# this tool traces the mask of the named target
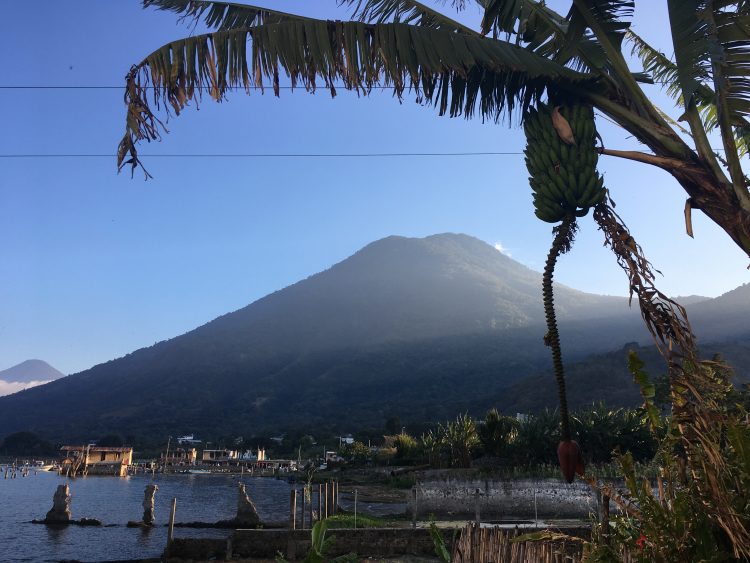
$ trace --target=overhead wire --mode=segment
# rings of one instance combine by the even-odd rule
[[[521,151],[487,151],[485,152],[402,152],[380,153],[230,153],[158,154],[139,154],[140,158],[321,158],[325,157],[332,158],[371,158],[394,157],[449,157],[472,156],[490,156],[523,155]],[[73,153],[65,154],[27,153],[23,154],[0,154],[0,158],[106,158],[116,158],[117,155],[100,153],[77,154]]]
[[[142,157],[155,158],[371,158],[394,157],[443,157],[524,155],[522,151],[487,151],[485,152],[433,152],[417,153],[411,152],[395,153],[271,153],[211,154],[207,153],[195,154],[143,154]],[[91,85],[0,85],[0,90],[121,90],[125,86]],[[114,154],[0,154],[0,158],[6,159],[15,158],[21,159],[26,158],[116,158]],[[227,86],[225,90],[274,90],[272,85],[252,85],[250,86]],[[368,89],[377,90],[392,90],[395,86],[374,86]],[[304,87],[282,86],[276,87],[285,90],[304,89]],[[613,124],[618,125],[614,121],[597,111],[598,116]],[[209,90],[208,86],[195,86],[196,90]],[[151,85],[144,88],[155,88]],[[654,84],[664,83],[655,81]],[[724,149],[715,149],[721,151]]]

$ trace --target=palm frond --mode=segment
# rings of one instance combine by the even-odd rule
[[[579,73],[517,46],[479,36],[472,36],[439,29],[401,24],[369,24],[354,22],[311,20],[288,21],[198,35],[164,45],[132,69],[127,78],[125,99],[128,109],[125,134],[118,149],[118,166],[139,166],[136,143],[159,139],[162,126],[149,104],[149,87],[157,110],[178,113],[205,90],[216,100],[222,100],[229,88],[241,86],[248,91],[270,80],[278,96],[281,74],[287,75],[292,88],[300,86],[313,93],[320,82],[334,96],[338,86],[367,95],[376,86],[392,87],[397,97],[402,98],[405,92],[413,92],[418,102],[436,107],[441,115],[470,117],[478,113],[484,119],[498,120],[502,115],[511,115],[515,109],[524,110],[531,102],[540,98],[550,83],[562,89],[593,79],[590,75]]]
[[[709,29],[710,54],[714,71],[714,83],[719,79],[722,93],[726,93],[726,102],[730,120],[736,123],[738,116],[747,117],[750,113],[750,15],[739,12],[715,11],[713,21],[715,26],[714,30]],[[722,74],[720,79],[716,74]],[[716,84],[717,90],[720,84]]]
[[[487,34],[492,31],[494,36],[504,34],[511,41],[514,37],[516,43],[542,56],[553,59],[557,62],[579,71],[599,72],[606,66],[607,60],[600,46],[590,34],[582,34],[577,41],[568,41],[569,21],[539,0],[487,0],[482,23],[482,33]]]
[[[626,39],[632,43],[631,53],[640,59],[645,69],[653,78],[655,83],[662,85],[666,91],[680,106],[684,106],[683,94],[676,64],[663,53],[655,49],[636,33],[629,31]],[[699,83],[693,94],[693,99],[705,129],[710,132],[718,126],[717,110],[714,90],[706,84]],[[733,133],[740,158],[750,153],[750,121],[743,116],[734,114],[733,119]],[[683,129],[677,123],[667,118],[671,125]]]
[[[662,52],[654,48],[636,33],[629,31],[626,37],[632,44],[631,54],[638,57],[641,61],[646,72],[650,74],[654,81],[662,86],[673,100],[684,106],[684,100],[677,65]],[[693,95],[696,106],[701,115],[705,128],[710,131],[716,127],[715,93],[709,86],[699,83]]]
[[[744,131],[750,111],[750,16],[747,12],[747,2],[702,0],[667,0],[677,68],[677,75],[685,107],[689,108],[693,102],[697,105],[700,88],[708,83],[713,85],[714,103],[703,119],[718,126],[724,148],[726,165],[730,173],[732,187],[742,208],[750,212],[750,196],[739,160],[740,153],[746,146]]]
[[[143,0],[143,7],[167,11],[180,15],[180,20],[192,25],[202,22],[209,30],[226,30],[251,27],[249,26],[277,23],[290,20],[306,20],[311,19],[302,16],[234,2],[207,0]]]
[[[664,86],[668,94],[675,100],[679,99],[682,94],[678,78],[677,66],[667,55],[648,44],[644,39],[630,29],[626,35],[626,39],[632,44],[631,49],[631,54],[639,58],[646,72],[650,74],[654,81]],[[713,98],[713,91],[709,97]]]
[[[353,18],[368,23],[402,23],[442,29],[452,30],[461,33],[476,34],[478,32],[415,0],[339,0],[339,5],[347,5],[354,6]]]
[[[629,30],[635,4],[634,0],[574,0],[568,18],[575,33],[583,34],[586,28],[590,28],[599,40],[606,44],[611,44],[615,51],[620,51],[625,34]],[[570,40],[576,39],[576,34],[571,34]]]
[[[699,18],[699,12],[705,8],[705,0],[668,0],[668,6],[676,63],[676,75],[682,94],[683,102],[686,108],[692,102],[694,96],[711,76],[707,37],[707,25],[705,21]]]
[[[670,80],[676,76],[686,106],[695,95],[697,104],[706,102],[708,90],[715,99],[716,88],[707,87],[707,83],[716,82],[720,77],[715,74],[717,69],[723,81],[721,91],[726,98],[730,121],[737,126],[743,125],[740,117],[750,116],[750,39],[750,16],[742,6],[748,4],[736,1],[716,3],[713,13],[708,17],[709,3],[704,0],[669,0],[670,20],[672,28],[676,61]],[[725,10],[734,7],[734,12]]]
[[[725,155],[732,182],[732,186],[740,204],[745,210],[750,212],[750,194],[740,162],[735,136],[738,118],[746,118],[750,112],[750,35],[750,16],[738,12],[736,4],[732,6],[735,10],[726,11],[718,8],[709,0],[702,18],[707,24],[707,41],[716,98],[716,108],[717,120],[725,151]]]

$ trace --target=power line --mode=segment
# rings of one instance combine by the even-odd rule
[[[255,153],[171,154],[141,154],[138,158],[371,158],[394,157],[450,157],[524,155],[519,151],[509,152],[430,152],[368,153]],[[8,159],[45,158],[117,158],[115,154],[76,153],[62,154],[28,154],[0,154],[0,158]]]
[[[0,90],[79,90],[124,90],[126,86],[123,84],[118,86],[108,85],[0,85]],[[263,89],[274,90],[274,85],[251,85],[249,86],[225,86],[222,90],[261,90]],[[378,86],[361,87],[367,90],[394,90],[396,87],[392,85],[376,85]],[[275,87],[284,90],[291,90],[293,89],[302,90],[306,89],[304,85],[293,86],[289,85],[280,85]],[[210,90],[212,86],[203,86],[197,85],[193,87],[196,90]],[[671,82],[663,81],[653,81],[654,85],[672,84]],[[343,90],[348,89],[342,84],[334,84],[334,88]],[[317,89],[325,90],[329,88],[327,85],[318,85]],[[150,85],[144,85],[140,88],[148,89],[152,89],[156,86]],[[647,85],[651,83],[643,83]]]
[[[0,90],[20,90],[27,89],[31,90],[66,89],[79,89],[106,90],[111,89],[124,90],[126,86],[124,84],[119,86],[91,85],[0,85]],[[252,85],[247,87],[243,86],[225,86],[223,90],[246,90],[244,89],[257,90],[266,89],[271,90],[275,89],[273,85],[264,85],[262,86]],[[296,86],[284,85],[275,87],[279,89],[289,90],[294,89],[301,90],[305,89],[305,85]],[[378,89],[383,90],[390,90],[395,89],[395,86],[372,86],[361,88],[374,90]],[[209,90],[213,87],[207,86],[194,86],[194,90]],[[330,87],[324,85],[317,85],[316,89],[326,90]],[[154,85],[140,86],[145,89],[153,89]],[[337,89],[347,89],[342,85],[333,85]]]

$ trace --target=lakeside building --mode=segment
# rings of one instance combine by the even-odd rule
[[[347,435],[339,436],[339,446],[346,445],[351,445],[353,444],[355,440],[352,434],[345,434]]]
[[[239,452],[235,450],[223,449],[210,450],[206,449],[202,453],[202,463],[227,463],[237,461],[239,458]]]
[[[194,434],[177,437],[177,443],[181,445],[196,445],[202,443],[202,441],[195,438]]]
[[[133,459],[133,447],[106,447],[91,445],[79,445],[73,446],[67,445],[61,447],[60,451],[64,453],[65,457],[61,464],[62,473],[67,475],[79,473],[83,475],[103,475],[126,476]]]
[[[180,465],[195,465],[197,461],[197,448],[176,448],[167,455],[164,453],[161,454],[161,465],[168,465],[177,466]]]
[[[336,463],[344,461],[344,458],[339,455],[336,451],[332,450],[325,451],[324,463]]]
[[[255,453],[251,450],[247,450],[243,453],[239,455],[238,459],[241,461],[263,461],[267,459],[266,454],[265,448],[259,448],[257,449],[257,453]]]
[[[297,470],[298,464],[296,460],[266,459],[260,461],[256,461],[253,465],[256,469],[263,471],[275,471],[288,472]]]

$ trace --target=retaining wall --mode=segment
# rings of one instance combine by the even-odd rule
[[[274,559],[278,553],[290,560],[303,559],[310,548],[310,530],[236,530],[228,540],[209,539],[175,538],[168,552],[168,560],[188,560],[262,558]],[[326,538],[333,538],[326,556],[334,557],[354,552],[361,557],[381,558],[406,555],[421,556],[434,556],[434,544],[427,528],[370,528],[366,529],[328,529]],[[451,549],[453,530],[441,530],[447,547]]]
[[[598,510],[594,493],[588,485],[579,481],[569,484],[557,479],[481,479],[446,476],[427,476],[419,481],[411,493],[407,510],[412,515],[416,500],[417,518],[424,519],[433,513],[437,518],[452,517],[473,519],[478,506],[481,520],[520,519],[551,519],[584,518]]]

